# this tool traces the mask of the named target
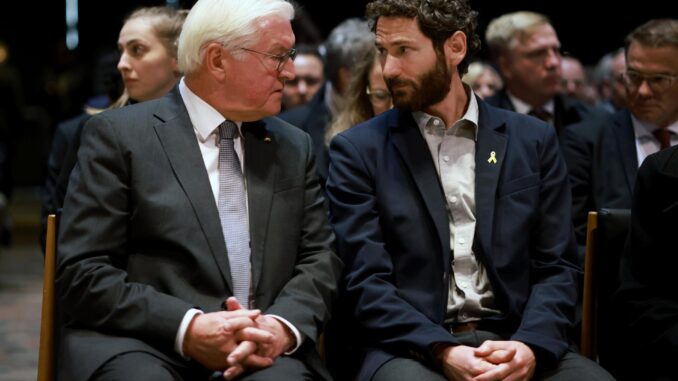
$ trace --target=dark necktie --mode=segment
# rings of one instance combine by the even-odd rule
[[[219,127],[220,140],[219,145],[219,186],[218,209],[227,250],[233,286],[233,294],[244,308],[248,308],[248,299],[250,287],[250,239],[244,179],[240,163],[234,148],[234,138],[237,133],[237,125],[230,121],[226,120]]]
[[[542,108],[534,108],[528,112],[528,116],[529,115],[533,116],[545,122],[550,123],[551,119],[551,113]]]
[[[667,129],[669,128],[659,128],[653,131],[653,135],[656,137],[660,144],[660,149],[662,150],[670,147],[671,143],[671,132]]]

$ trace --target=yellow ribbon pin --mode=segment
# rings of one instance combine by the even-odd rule
[[[496,152],[495,151],[491,151],[490,156],[488,160],[488,163],[496,164],[497,162],[496,156]]]

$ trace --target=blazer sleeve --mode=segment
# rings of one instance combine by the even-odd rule
[[[544,129],[543,137],[539,143],[539,159],[540,177],[538,206],[534,213],[534,219],[529,226],[530,270],[525,274],[530,280],[530,285],[520,324],[512,339],[524,342],[536,348],[537,361],[539,366],[546,369],[555,366],[556,362],[567,351],[569,344],[568,330],[573,326],[578,292],[577,277],[581,272],[576,256],[576,245],[570,222],[571,210],[571,193],[568,185],[567,170],[559,149],[555,132],[551,129]],[[513,296],[518,296],[515,289]]]
[[[303,134],[305,141],[305,150],[306,160],[303,189],[303,220],[294,275],[285,285],[266,312],[283,317],[291,323],[309,339],[315,342],[330,317],[331,303],[336,296],[343,265],[333,250],[334,238],[327,217],[327,210],[315,167],[312,144],[308,134]],[[284,220],[276,223],[285,224]]]
[[[660,172],[664,162],[657,160],[659,154],[667,155],[667,151],[662,151],[657,154],[651,155],[644,161],[638,173],[634,194],[629,237],[621,260],[620,271],[620,288],[615,298],[619,308],[620,319],[627,329],[631,344],[628,350],[642,358],[654,358],[665,353],[675,353],[678,348],[678,298],[675,286],[675,270],[677,266],[675,236],[678,226],[678,199],[676,195],[678,188],[678,175],[669,176]],[[675,367],[665,364],[657,368],[676,370]],[[678,158],[678,154],[674,153],[674,158]]]
[[[327,186],[327,191],[331,206],[330,220],[337,236],[337,249],[347,268],[343,289],[350,311],[345,311],[360,325],[360,331],[351,336],[360,338],[365,346],[375,347],[397,353],[402,353],[433,362],[433,345],[439,343],[456,344],[454,337],[439,324],[437,324],[402,297],[396,286],[394,266],[383,236],[374,181],[376,175],[366,162],[372,160],[361,156],[369,153],[361,153],[345,135],[337,135],[330,145],[330,173]]]
[[[125,246],[131,232],[128,227],[132,214],[130,191],[132,184],[129,162],[130,157],[120,136],[118,127],[131,127],[114,125],[102,114],[91,119],[84,128],[78,159],[67,193],[59,228],[57,268],[57,286],[62,297],[64,311],[68,312],[70,319],[79,326],[131,337],[163,345],[171,352],[178,328],[185,312],[193,306],[172,296],[157,291],[149,285],[130,281],[124,268],[129,248]]]

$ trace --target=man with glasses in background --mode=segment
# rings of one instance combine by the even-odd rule
[[[585,246],[587,213],[602,208],[630,208],[637,169],[648,155],[678,143],[678,20],[672,19],[650,20],[626,36],[625,45],[627,68],[622,76],[627,94],[627,108],[611,115],[603,115],[571,126],[563,132],[561,139],[573,192],[573,217],[578,243]]]
[[[324,82],[324,66],[323,59],[318,50],[317,46],[306,44],[299,44],[296,48],[297,55],[294,61],[296,75],[293,79],[285,81],[285,85],[283,90],[282,109],[287,110],[308,103],[312,98],[320,89]]]
[[[85,125],[77,165],[72,176],[61,219],[57,281],[63,297],[63,311],[69,311],[63,337],[59,370],[62,380],[207,380],[209,376],[230,380],[246,374],[248,380],[326,380],[330,378],[316,350],[318,337],[328,319],[342,264],[331,249],[333,239],[316,174],[310,137],[273,116],[279,112],[284,81],[294,79],[295,38],[290,23],[295,11],[285,0],[198,0],[186,20],[178,44],[179,69],[186,75],[175,89],[164,98],[98,114]]]

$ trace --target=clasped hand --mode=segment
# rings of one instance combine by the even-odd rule
[[[294,342],[289,331],[281,322],[274,318],[263,314],[258,310],[249,310],[242,308],[235,298],[230,297],[227,301],[228,310],[196,315],[188,327],[185,337],[183,347],[184,354],[212,370],[224,371],[224,378],[228,380],[233,379],[247,370],[255,370],[271,366],[274,360],[290,348]]]
[[[530,380],[535,370],[536,362],[534,354],[530,348],[522,342],[514,341],[492,341],[488,340],[477,348],[462,345],[456,346],[450,346],[441,350],[437,356],[447,380],[490,381],[494,380],[517,381],[523,381]]]

